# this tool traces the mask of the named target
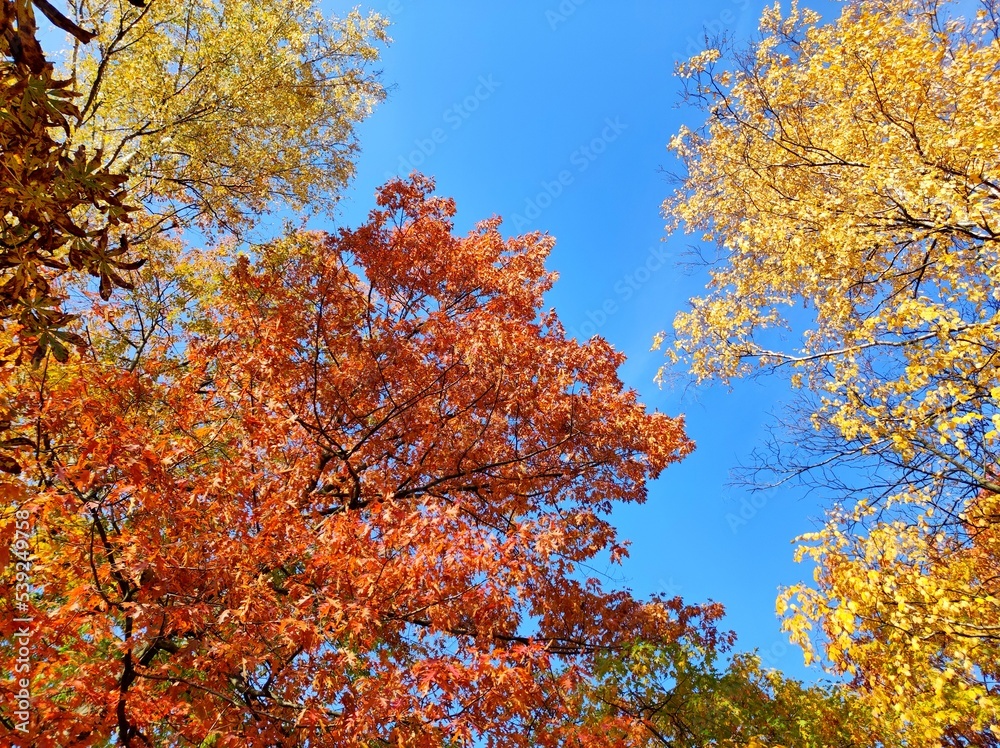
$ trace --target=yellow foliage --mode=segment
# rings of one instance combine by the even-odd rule
[[[994,686],[1000,674],[1000,646],[997,642],[1000,618],[1000,528],[995,520],[1000,510],[1000,497],[991,493],[969,502],[959,527],[948,533],[941,532],[926,514],[914,523],[892,522],[876,523],[864,538],[836,534],[833,526],[809,539],[808,555],[820,565],[819,589],[801,585],[782,592],[778,609],[785,614],[785,629],[810,652],[816,651],[807,631],[811,621],[821,621],[826,656],[837,672],[857,674],[854,684],[877,714],[892,723],[916,745],[938,745],[959,735],[972,741],[1000,723],[1000,700]]]
[[[931,0],[866,0],[845,5],[839,19],[826,25],[808,11],[768,9],[761,23],[763,39],[724,76],[714,68],[715,55],[704,55],[688,70],[694,95],[712,116],[702,130],[681,132],[670,144],[689,172],[678,192],[665,205],[670,228],[699,232],[726,250],[706,294],[676,318],[671,359],[686,361],[697,378],[727,379],[781,366],[791,370],[793,383],[811,392],[810,432],[830,452],[812,455],[835,466],[847,455],[876,473],[869,500],[831,512],[825,529],[805,539],[802,552],[818,563],[817,587],[799,586],[781,598],[787,629],[812,658],[820,641],[834,670],[852,675],[858,692],[914,746],[953,744],[988,745],[1000,717],[996,688],[999,628],[997,431],[1000,424],[1000,96],[1000,7],[988,1],[971,21],[958,18],[953,4]],[[772,329],[802,329],[801,344],[783,345]]]
[[[384,95],[370,67],[378,55],[376,44],[387,41],[385,18],[353,12],[341,19],[324,17],[315,2],[292,0],[183,0],[179,2],[151,2],[142,7],[117,0],[85,0],[75,5],[79,24],[98,30],[98,39],[88,45],[76,44],[68,64],[83,96],[82,122],[74,137],[77,141],[103,148],[112,169],[130,175],[129,190],[163,218],[238,232],[263,211],[278,205],[327,209],[351,175],[357,146],[353,128]]]
[[[1000,50],[984,23],[972,24],[961,33],[943,34],[918,0],[889,3],[868,2],[850,6],[836,25],[822,26],[781,21],[769,11],[763,26],[773,34],[798,34],[793,57],[779,35],[768,37],[729,87],[717,87],[710,68],[697,83],[715,115],[702,133],[687,131],[670,142],[690,171],[683,187],[666,205],[671,227],[706,232],[727,249],[727,262],[713,271],[710,295],[693,301],[692,310],[677,317],[675,355],[688,361],[697,377],[727,377],[750,373],[755,366],[787,365],[807,374],[803,382],[824,393],[819,415],[849,439],[894,440],[893,449],[906,457],[931,449],[949,467],[973,472],[968,478],[981,487],[994,488],[981,459],[971,465],[963,453],[974,449],[968,436],[996,413],[994,353],[1000,340],[998,228],[1000,224],[1000,186],[994,173],[1000,141],[1000,82],[991,72],[1000,61]],[[801,300],[814,311],[803,346],[792,350],[773,349],[760,342],[764,330],[789,324],[791,303]]]

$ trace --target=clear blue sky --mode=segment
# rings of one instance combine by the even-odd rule
[[[649,350],[654,335],[704,286],[706,275],[686,273],[677,263],[694,237],[676,236],[666,241],[660,204],[672,189],[663,171],[678,168],[664,146],[681,123],[698,124],[699,113],[679,106],[680,83],[672,74],[674,62],[700,49],[706,30],[745,39],[754,33],[763,3],[756,0],[705,0],[695,3],[643,0],[535,0],[510,3],[376,0],[365,6],[390,16],[394,43],[385,51],[382,68],[390,97],[360,129],[362,149],[357,178],[343,207],[343,223],[356,226],[372,207],[375,188],[389,177],[416,169],[436,178],[438,192],[458,200],[458,228],[465,232],[479,219],[500,214],[510,235],[536,229],[555,235],[558,242],[549,264],[561,277],[548,298],[568,329],[583,337],[598,333],[629,357],[621,374],[649,406],[671,414],[684,413],[697,451],[653,484],[646,505],[616,510],[614,517],[623,537],[633,540],[631,558],[615,574],[639,596],[666,590],[694,602],[711,598],[727,606],[727,624],[738,633],[740,649],[760,648],[767,664],[811,681],[823,677],[818,669],[804,669],[800,652],[785,641],[773,610],[777,587],[811,577],[811,567],[792,563],[792,538],[813,528],[819,504],[788,492],[755,497],[728,485],[730,470],[763,443],[769,413],[788,394],[782,384],[745,382],[736,387],[658,388],[653,380],[663,355]],[[810,4],[830,16],[831,5]]]

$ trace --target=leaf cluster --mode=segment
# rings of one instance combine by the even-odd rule
[[[69,344],[83,345],[81,337],[66,329],[73,316],[63,311],[63,299],[54,281],[70,270],[84,271],[100,279],[100,295],[108,298],[113,287],[131,287],[122,274],[142,264],[130,258],[124,237],[118,247],[110,246],[112,231],[129,221],[124,186],[125,176],[113,174],[103,165],[100,151],[89,155],[83,146],[74,148],[70,141],[72,123],[80,117],[68,80],[56,80],[52,66],[46,63],[33,33],[30,5],[5,0],[0,11],[0,34],[12,59],[0,61],[0,176],[0,320],[15,322],[18,344],[6,353],[28,353],[33,364],[38,364],[50,350],[59,361],[67,360]]]
[[[972,19],[959,18],[952,4],[926,0],[864,0],[850,4],[830,23],[793,2],[785,14],[776,6],[764,12],[758,43],[727,55],[733,66],[724,69],[719,50],[702,54],[681,70],[690,80],[690,96],[710,115],[703,129],[681,131],[670,144],[688,168],[680,188],[665,205],[671,227],[696,231],[723,249],[706,294],[675,319],[672,359],[687,362],[696,378],[723,379],[785,369],[806,395],[793,446],[772,467],[784,478],[796,476],[845,503],[829,507],[824,529],[804,538],[800,556],[815,559],[818,588],[799,584],[779,602],[791,634],[808,647],[816,626],[830,667],[855,678],[854,687],[874,712],[904,735],[908,745],[996,745],[997,729],[994,635],[996,550],[994,546],[997,449],[1000,418],[1000,297],[998,291],[1000,204],[997,67],[1000,63],[997,5],[983,1]]]

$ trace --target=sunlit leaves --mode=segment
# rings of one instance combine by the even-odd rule
[[[972,19],[956,19],[957,5],[919,0],[850,3],[832,24],[798,7],[768,9],[761,22],[762,41],[723,64],[715,54],[702,55],[681,71],[690,78],[692,97],[712,115],[703,130],[682,132],[670,142],[689,170],[680,189],[666,205],[672,228],[682,224],[722,246],[723,260],[713,268],[710,292],[674,321],[677,335],[671,355],[689,363],[695,376],[724,378],[787,366],[796,385],[808,389],[810,412],[792,471],[816,463],[818,484],[838,489],[849,460],[850,505],[833,512],[807,552],[819,563],[819,589],[797,588],[799,603],[786,622],[794,637],[806,643],[813,625],[825,632],[826,653],[836,669],[852,674],[874,708],[896,724],[912,745],[966,744],[995,745],[995,654],[988,638],[971,630],[993,615],[994,582],[971,569],[996,563],[990,538],[997,515],[980,511],[1000,490],[996,477],[1000,333],[998,283],[1000,210],[997,7],[988,1]]]
[[[88,0],[74,5],[79,22],[97,27],[98,40],[75,48],[69,71],[83,95],[83,120],[73,138],[101,149],[114,172],[128,175],[130,191],[166,225],[196,223],[202,227],[241,235],[267,210],[274,207],[314,210],[328,209],[351,175],[357,146],[353,128],[384,95],[371,67],[378,55],[376,44],[387,41],[383,17],[352,12],[340,19],[320,13],[316,3],[287,0],[215,0],[129,4],[121,0]]]
[[[880,745],[886,748],[900,744],[893,728],[886,729],[858,698],[839,686],[807,686],[764,668],[756,655],[734,654],[722,664],[713,651],[692,646],[687,642],[677,642],[664,646],[644,644],[600,657],[599,677],[590,697],[593,710],[604,716],[621,715],[622,743],[695,748],[711,745],[723,748],[749,748],[753,746],[786,746],[798,748],[851,748]],[[648,725],[645,742],[640,726]]]
[[[779,607],[794,638],[814,654],[817,640],[824,642],[825,653],[837,670],[851,676],[881,719],[919,745],[970,739],[973,745],[994,745],[997,737],[993,728],[1000,725],[1000,701],[994,688],[1000,674],[996,634],[1000,611],[1000,550],[996,495],[985,495],[967,504],[957,529],[949,529],[930,511],[914,524],[878,522],[864,538],[853,537],[835,525],[802,540],[809,543],[801,551],[820,564],[819,589],[802,586],[783,592]],[[820,622],[822,637],[811,638],[809,620]]]
[[[72,267],[100,278],[101,294],[109,297],[113,286],[128,287],[128,281],[119,273],[140,266],[141,261],[127,256],[124,244],[121,251],[107,252],[109,233],[128,219],[128,206],[124,203],[123,176],[112,174],[102,165],[100,152],[89,154],[83,147],[74,147],[69,139],[73,123],[79,116],[68,81],[54,79],[50,64],[33,65],[19,59],[29,41],[37,46],[23,8],[4,1],[0,32],[18,41],[6,50],[14,59],[0,64],[0,277],[0,320],[16,322],[17,345],[5,355],[28,353],[33,363],[38,363],[50,349],[61,362],[68,356],[66,344],[80,344],[79,337],[65,330],[72,317],[62,311],[63,298],[52,284]]]
[[[659,599],[642,602],[576,574],[602,551],[619,558],[625,551],[607,517],[613,501],[643,501],[648,481],[691,449],[679,420],[646,410],[616,376],[623,357],[602,341],[567,341],[556,316],[541,307],[552,278],[543,265],[552,241],[537,234],[506,240],[493,219],[462,238],[452,233],[453,202],[431,196],[432,183],[417,179],[387,186],[367,224],[337,236],[297,233],[259,248],[253,260],[225,247],[200,253],[164,238],[127,299],[115,295],[84,313],[94,360],[1,372],[3,387],[22,393],[9,439],[37,438],[17,480],[34,486],[35,582],[46,589],[31,608],[45,634],[32,678],[38,740],[85,745],[150,741],[158,745],[461,744],[488,736],[494,745],[610,744],[613,725],[645,730],[626,716],[583,721],[565,696],[598,674],[596,656],[646,644],[666,650],[681,640],[710,653],[722,640],[714,628],[722,609]]]

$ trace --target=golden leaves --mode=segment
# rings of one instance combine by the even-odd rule
[[[764,12],[761,43],[741,57],[728,81],[701,65],[692,82],[711,118],[701,130],[680,132],[670,143],[689,171],[681,189],[664,205],[671,226],[703,233],[726,250],[706,294],[675,319],[676,341],[670,355],[689,364],[696,378],[741,376],[778,367],[791,368],[795,384],[809,391],[809,430],[802,432],[806,459],[858,472],[857,505],[831,511],[825,529],[801,540],[799,553],[817,563],[817,587],[799,585],[778,600],[788,631],[812,660],[821,648],[836,671],[849,674],[868,704],[914,745],[938,745],[946,739],[988,745],[998,706],[990,689],[998,656],[988,636],[996,595],[995,519],[986,519],[1000,489],[996,479],[1000,330],[996,291],[1000,264],[1000,207],[996,169],[1000,156],[997,19],[988,13],[969,23],[950,17],[950,4],[905,0],[852,3],[830,24],[793,6],[786,16],[777,6]],[[862,480],[871,475],[871,496]]]
[[[313,3],[277,0],[186,2],[149,4],[142,9],[117,3],[89,2],[79,5],[79,14],[98,26],[100,45],[77,48],[72,73],[78,87],[85,92],[84,119],[74,138],[103,148],[116,172],[130,174],[130,190],[165,223],[196,224],[238,235],[254,223],[265,210],[281,205],[298,210],[327,210],[352,173],[356,146],[353,128],[384,95],[370,65],[378,56],[376,44],[387,42],[385,18],[353,11],[341,19],[322,16]]]
[[[856,675],[867,703],[887,722],[899,721],[899,731],[919,743],[931,744],[952,734],[977,735],[1000,720],[1000,703],[988,685],[996,675],[996,649],[993,634],[1000,611],[997,605],[997,560],[1000,556],[993,513],[998,500],[992,494],[973,501],[963,523],[963,534],[972,540],[964,542],[935,528],[930,511],[913,526],[900,522],[875,524],[864,538],[849,538],[832,525],[807,539],[814,544],[808,551],[820,565],[819,589],[798,586],[783,593],[778,610],[786,616],[785,628],[812,653],[807,633],[812,621],[821,622],[826,657],[837,671]]]

